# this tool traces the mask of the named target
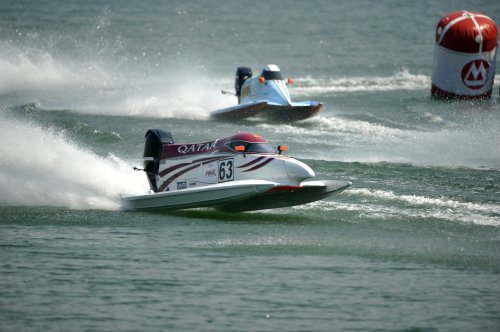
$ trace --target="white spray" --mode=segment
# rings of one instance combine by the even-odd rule
[[[18,120],[9,119],[2,116],[0,123],[0,204],[5,205],[28,206],[57,206],[75,209],[105,209],[114,210],[120,208],[120,196],[146,193],[148,188],[144,173],[134,172],[126,162],[111,154],[106,157],[102,157],[71,142],[64,134],[32,124],[23,123]]]

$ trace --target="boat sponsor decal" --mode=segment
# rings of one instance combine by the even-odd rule
[[[215,168],[208,168],[210,169],[206,169],[205,172],[204,176],[207,177],[213,177],[217,176],[217,172]]]
[[[212,151],[216,150],[218,140],[207,142],[202,143],[186,144],[163,144],[163,150],[161,156],[162,160],[180,156],[185,156],[189,155],[206,153]]]
[[[187,182],[185,181],[179,181],[181,182],[177,182],[177,190],[186,189],[188,188]]]
[[[466,86],[470,89],[474,89],[474,90],[483,88],[488,81],[489,76],[489,72],[490,66],[488,62],[483,59],[479,59],[468,62],[462,69],[461,74],[462,80],[465,86]]]
[[[189,154],[201,152],[206,152],[215,149],[216,144],[216,140],[211,142],[194,144],[186,144],[178,146],[177,151],[178,153],[183,154]]]
[[[219,160],[218,166],[219,172],[219,177],[218,175],[219,182],[223,182],[232,181],[234,178],[234,158],[229,158],[227,159]]]

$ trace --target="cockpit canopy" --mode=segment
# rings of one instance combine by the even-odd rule
[[[233,151],[237,151],[236,146],[244,146],[244,153],[267,153],[274,154],[275,152],[271,145],[266,139],[259,135],[253,134],[254,133],[241,132],[230,137],[225,145],[227,147]]]
[[[267,153],[274,154],[275,152],[271,145],[267,142],[251,143],[253,142],[243,141],[232,141],[228,143],[225,145],[234,151],[237,151],[236,147],[239,146],[243,146],[244,148],[244,152],[247,153]]]
[[[277,65],[270,64],[265,67],[262,72],[261,75],[266,80],[283,80],[280,69]]]

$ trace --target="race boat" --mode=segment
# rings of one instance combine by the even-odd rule
[[[213,207],[220,210],[234,212],[278,208],[303,204],[322,199],[332,194],[340,192],[350,186],[351,182],[334,180],[304,181],[315,177],[314,171],[301,161],[283,155],[282,152],[287,150],[286,146],[281,145],[274,149],[267,140],[260,136],[251,133],[241,132],[231,136],[207,142],[176,144],[169,132],[158,129],[151,129],[146,132],[143,158],[144,168],[140,169],[146,173],[150,188],[147,194],[122,198],[124,210],[172,210],[203,207]]]
[[[263,70],[260,76],[256,77],[252,77],[252,70],[247,67],[238,67],[236,72],[235,85],[235,93],[228,92],[223,90],[221,93],[235,95],[238,99],[238,105],[231,107],[217,110],[210,113],[213,118],[221,120],[237,120],[252,117],[257,117],[268,121],[288,123],[309,118],[319,113],[323,107],[322,103],[315,101],[310,101],[292,102],[287,85],[294,83],[292,78],[284,79],[278,66],[269,63]]]

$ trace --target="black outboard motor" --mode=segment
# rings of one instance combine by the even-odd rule
[[[174,142],[172,135],[168,132],[160,129],[149,129],[145,135],[144,158],[144,169],[147,175],[151,190],[155,191],[156,193],[158,189],[157,184],[157,177],[159,170],[160,160],[163,148],[163,144],[173,144]]]
[[[252,77],[252,72],[251,68],[247,67],[238,67],[236,71],[235,86],[236,95],[238,98],[238,102],[240,102],[241,90],[243,84],[247,79]]]

